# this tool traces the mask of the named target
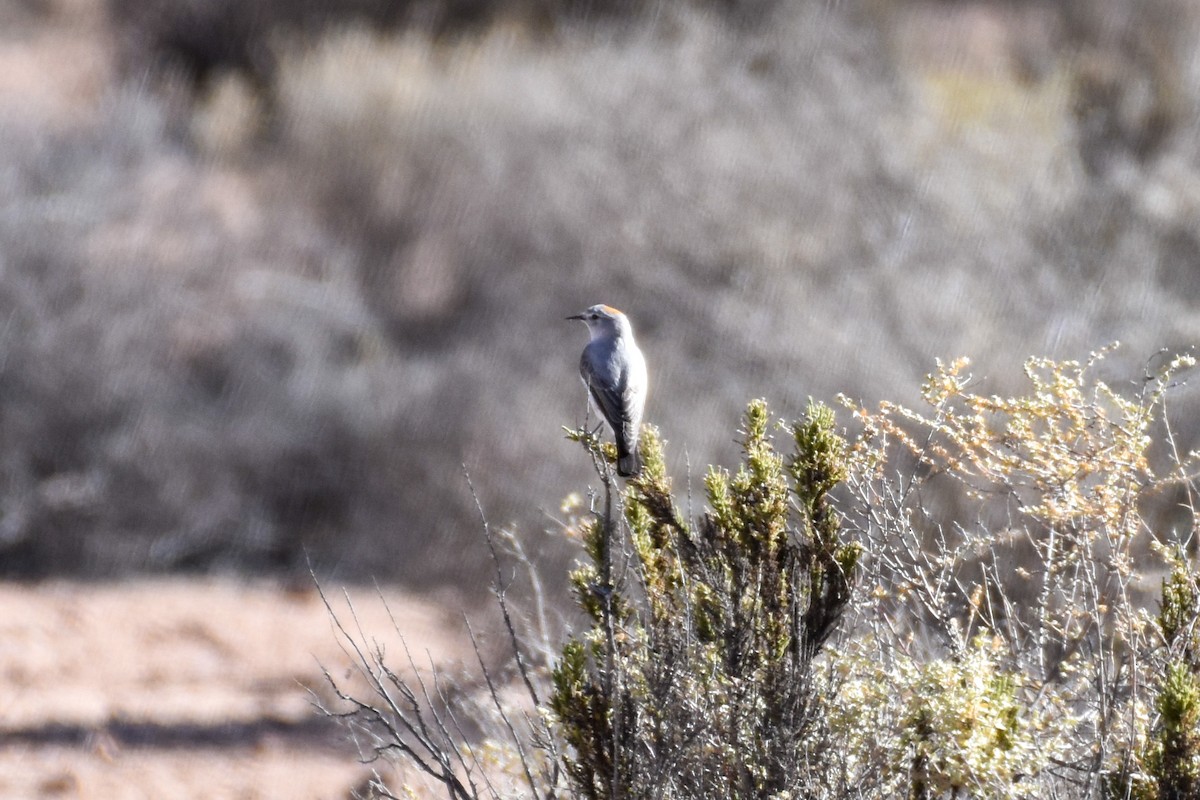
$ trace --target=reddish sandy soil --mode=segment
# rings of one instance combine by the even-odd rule
[[[339,728],[315,714],[310,688],[327,698],[320,665],[342,680],[350,666],[318,593],[231,581],[166,579],[117,584],[56,583],[0,586],[0,798],[345,798],[368,774]],[[456,620],[459,609],[385,589],[383,594],[410,649],[421,659],[451,664],[462,657],[465,643]],[[401,651],[384,603],[372,588],[350,591],[363,631],[390,644],[389,654]],[[345,600],[335,603],[347,620]]]

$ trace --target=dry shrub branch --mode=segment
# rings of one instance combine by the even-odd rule
[[[1095,377],[1103,350],[1083,362],[1027,361],[1028,390],[1007,398],[979,393],[964,360],[939,364],[924,385],[925,411],[885,403],[873,411],[850,403],[860,431],[851,439],[837,429],[832,410],[812,402],[801,420],[782,427],[761,400],[749,403],[738,434],[744,458],[735,472],[711,467],[704,479],[705,510],[696,517],[677,501],[657,430],[645,431],[645,471],[621,490],[611,472],[615,453],[585,428],[567,432],[590,456],[600,481],[586,515],[565,527],[583,550],[569,581],[581,616],[561,645],[548,643],[543,611],[525,616],[498,592],[522,704],[512,705],[502,671],[484,666],[473,730],[451,725],[450,693],[409,684],[384,667],[384,656],[355,647],[375,697],[360,701],[338,689],[350,718],[370,723],[374,756],[397,756],[436,776],[452,797],[691,798],[1068,798],[1184,800],[1200,793],[1200,577],[1187,551],[1194,527],[1195,454],[1181,453],[1162,412],[1167,397],[1193,359],[1180,356],[1151,371],[1127,393]],[[1188,499],[1186,525],[1171,531],[1154,524],[1170,490]],[[959,504],[937,508],[930,487],[947,482],[958,488]],[[787,432],[788,455],[775,447],[779,431]],[[484,765],[478,752],[509,753]],[[492,550],[498,564],[516,550]]]
[[[1132,782],[1145,785],[1162,772],[1144,757],[1165,716],[1154,710],[1163,689],[1162,641],[1151,610],[1153,577],[1165,569],[1166,544],[1191,537],[1195,511],[1183,532],[1154,529],[1150,512],[1168,486],[1191,482],[1195,458],[1174,449],[1169,428],[1156,449],[1153,434],[1169,390],[1193,360],[1182,356],[1149,373],[1131,395],[1121,394],[1093,375],[1107,349],[1083,362],[1030,359],[1024,368],[1029,390],[1012,398],[976,393],[964,359],[939,365],[923,385],[924,413],[884,402],[877,410],[855,409],[864,430],[856,445],[851,495],[868,543],[872,595],[863,602],[863,629],[848,652],[898,666],[877,676],[900,698],[909,690],[915,703],[900,720],[892,754],[898,774],[907,772],[912,796],[937,797],[956,792],[1001,797],[1125,797]],[[923,501],[930,486],[947,479],[960,485],[963,501],[953,519],[938,518]],[[945,672],[930,692],[930,664]],[[990,713],[994,734],[978,738]],[[970,696],[972,682],[992,697]],[[958,696],[959,709],[937,708]]]

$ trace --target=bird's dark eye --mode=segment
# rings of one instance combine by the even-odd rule
[[[590,319],[595,320],[599,318],[598,314],[594,313],[590,315]]]

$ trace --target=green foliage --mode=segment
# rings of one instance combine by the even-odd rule
[[[588,564],[575,572],[576,595],[594,626],[567,645],[555,674],[553,710],[572,752],[568,763],[573,785],[583,797],[784,797],[824,783],[832,754],[822,746],[822,699],[814,681],[813,662],[847,606],[859,558],[858,546],[845,542],[828,493],[846,477],[845,442],[835,433],[833,413],[812,403],[804,419],[791,426],[796,449],[789,460],[776,451],[771,434],[774,423],[764,400],[749,403],[740,433],[744,459],[734,473],[713,467],[704,478],[709,511],[693,524],[678,510],[664,466],[662,443],[653,429],[647,429],[641,446],[646,470],[628,484],[623,509],[636,581],[600,589],[605,602],[598,602],[595,577],[604,572],[605,547],[594,540],[618,529],[599,519],[584,532]],[[602,465],[605,461],[595,442],[575,434]]]
[[[1018,725],[1020,710],[1014,675],[999,672],[993,656],[980,641],[963,662],[937,660],[918,669],[903,728],[903,740],[912,754],[913,787],[920,785],[934,796],[961,789],[991,796],[1024,796],[1019,777],[1035,770],[1043,761],[1026,725]]]
[[[1174,557],[1170,575],[1162,581],[1162,600],[1158,621],[1168,654],[1159,682],[1155,705],[1159,718],[1153,740],[1142,759],[1142,766],[1149,779],[1142,782],[1138,796],[1158,800],[1186,800],[1200,796],[1200,665],[1197,661],[1197,619],[1200,608],[1197,576],[1188,567],[1186,557],[1178,551]]]
[[[748,404],[739,433],[744,458],[734,470],[710,468],[703,479],[707,511],[695,518],[680,511],[665,465],[663,442],[651,427],[643,435],[644,472],[618,490],[612,449],[587,430],[567,431],[591,457],[603,487],[586,522],[573,516],[563,527],[580,542],[583,558],[570,577],[585,623],[563,646],[549,677],[548,703],[520,660],[532,703],[544,712],[533,729],[533,758],[506,716],[506,729],[516,745],[494,748],[497,764],[520,765],[534,796],[583,798],[772,798],[776,800],[1041,800],[1194,800],[1200,796],[1200,579],[1180,547],[1174,551],[1155,616],[1145,589],[1154,554],[1167,554],[1142,503],[1176,482],[1195,498],[1198,454],[1182,455],[1159,417],[1165,391],[1189,359],[1173,359],[1131,399],[1089,376],[1090,363],[1029,361],[1030,393],[1007,398],[974,393],[963,361],[941,366],[925,385],[931,416],[884,403],[878,413],[855,409],[864,431],[852,447],[835,431],[833,412],[815,403],[789,428],[791,453],[777,452],[772,434],[780,430],[761,399]],[[926,479],[953,478],[977,507],[936,518],[921,496]],[[429,774],[470,776],[475,766],[444,759]],[[1154,448],[1153,431],[1166,429],[1170,448]],[[1172,452],[1165,466],[1154,461],[1155,450]]]
[[[1200,668],[1200,631],[1197,620],[1200,609],[1200,579],[1188,569],[1186,556],[1177,552],[1174,557],[1170,575],[1162,581],[1162,598],[1158,622],[1165,642],[1192,668]]]
[[[848,676],[832,706],[831,718],[834,729],[841,732],[848,769],[856,773],[878,773],[878,797],[934,798],[962,795],[983,798],[1024,798],[1033,795],[1028,779],[1044,768],[1052,752],[1043,733],[1061,716],[1062,709],[1036,708],[1027,703],[1027,677],[1002,667],[1003,644],[999,637],[976,636],[959,659],[937,658],[922,662],[899,653],[886,665],[851,649],[835,653],[834,661]]]
[[[1158,636],[1142,590],[1158,544],[1144,506],[1167,484],[1191,482],[1197,458],[1176,448],[1168,425],[1166,447],[1154,447],[1165,395],[1194,360],[1187,356],[1162,360],[1137,393],[1123,394],[1095,377],[1095,366],[1111,348],[1080,362],[1030,358],[1026,363],[1027,390],[1010,397],[979,393],[963,359],[939,364],[924,384],[925,413],[884,402],[878,412],[856,409],[864,430],[850,457],[852,505],[871,544],[872,628],[879,638],[857,645],[856,658],[891,665],[873,673],[852,662],[840,664],[856,681],[866,673],[904,699],[906,665],[913,660],[924,670],[944,659],[959,669],[971,656],[968,640],[985,630],[1002,644],[1003,673],[1013,676],[1018,725],[1002,738],[1026,755],[1005,767],[1002,748],[963,747],[954,736],[924,754],[922,742],[940,740],[935,715],[924,705],[906,717],[880,719],[914,748],[910,796],[932,798],[964,788],[973,796],[1049,796],[1068,786],[1085,787],[1084,795],[1141,800],[1195,796],[1193,748],[1187,712],[1191,689],[1171,660],[1187,663],[1194,677],[1197,584],[1180,564],[1165,585]],[[934,516],[923,503],[925,483],[946,478],[964,490],[953,516]],[[917,648],[912,644],[912,631],[935,633],[936,647]],[[893,471],[896,451],[921,466]],[[865,752],[877,758],[889,749],[872,742]],[[1158,687],[1157,701],[1145,687]],[[1167,640],[1167,658],[1157,643]],[[971,703],[981,714],[987,703]]]
[[[1200,796],[1200,678],[1190,666],[1177,660],[1167,665],[1156,703],[1156,707],[1160,715],[1160,728],[1157,748],[1149,760],[1149,771],[1157,779],[1159,800],[1185,800]]]
[[[570,722],[562,726],[563,737],[575,752],[574,758],[568,760],[567,766],[577,790],[586,798],[604,797],[596,781],[598,775],[607,773],[611,767],[612,749],[610,718],[601,692],[589,682],[587,646],[578,641],[569,641],[564,646],[552,675],[554,691],[550,701],[551,710],[561,720]]]
[[[640,586],[617,586],[601,603],[579,590],[597,627],[580,638],[594,647],[578,680],[608,702],[609,714],[584,741],[610,737],[619,744],[573,763],[576,779],[597,789],[596,797],[639,796],[651,787],[638,774],[670,775],[664,797],[849,796],[934,799],[965,797],[1020,799],[1054,795],[1069,785],[1111,800],[1179,800],[1200,797],[1200,582],[1180,553],[1165,581],[1157,620],[1135,596],[1156,545],[1141,502],[1169,480],[1190,480],[1186,457],[1164,467],[1153,462],[1152,434],[1165,392],[1191,359],[1172,359],[1133,397],[1124,397],[1089,373],[1103,351],[1084,364],[1033,359],[1026,363],[1031,392],[1007,398],[972,392],[965,360],[942,366],[925,383],[932,416],[884,403],[878,413],[858,411],[865,430],[852,449],[835,431],[832,412],[815,404],[789,429],[794,451],[786,457],[774,449],[770,414],[762,400],[749,403],[740,432],[744,461],[733,471],[712,467],[704,479],[709,512],[692,524],[674,506],[657,436],[647,436],[650,469],[629,487],[623,509]],[[930,518],[921,496],[922,474],[953,478],[979,506],[975,522],[918,527]],[[607,549],[593,539],[611,529],[598,523],[585,531],[585,549],[594,562],[581,568],[593,583]],[[608,668],[600,664],[606,624],[618,626],[622,650]],[[673,767],[618,763],[607,752],[653,752]],[[835,649],[823,646],[850,606],[858,612],[848,635]],[[838,510],[830,501],[830,492],[844,482],[854,501]],[[897,463],[891,443],[920,466],[887,473]],[[850,591],[860,575],[870,580],[870,595]],[[845,528],[863,537],[871,550],[846,540]],[[573,724],[587,724],[592,707],[583,707]]]

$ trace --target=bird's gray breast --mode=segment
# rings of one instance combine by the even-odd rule
[[[589,343],[583,351],[580,367],[582,378],[591,387],[601,386],[607,389],[621,392],[624,388],[626,377],[623,367],[624,359],[622,355],[623,348],[611,341],[597,340]]]

